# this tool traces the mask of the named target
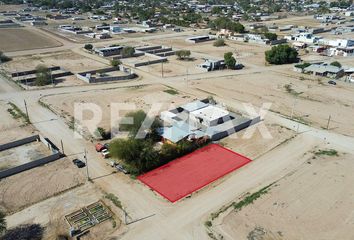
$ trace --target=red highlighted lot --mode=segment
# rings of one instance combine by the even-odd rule
[[[211,144],[194,152],[177,159],[147,173],[139,176],[138,179],[167,199],[171,202],[175,202],[214,181],[250,162],[251,160],[241,155],[223,147],[217,144]]]

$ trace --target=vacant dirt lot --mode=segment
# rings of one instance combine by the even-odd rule
[[[52,154],[50,150],[41,142],[34,142],[27,144],[0,152],[0,171],[24,164],[44,157],[48,156]]]
[[[337,86],[332,86],[327,83],[327,78],[319,79],[308,75],[295,73],[291,70],[291,66],[282,66],[263,72],[255,72],[226,77],[219,77],[217,81],[213,78],[194,81],[194,87],[221,97],[227,96],[233,100],[247,103],[251,103],[256,106],[262,106],[263,103],[272,103],[271,111],[277,112],[290,117],[293,111],[293,117],[298,120],[307,124],[326,129],[329,116],[331,116],[329,127],[333,131],[352,136],[354,135],[354,127],[352,123],[352,114],[354,107],[354,101],[353,96],[354,85],[342,82],[338,82]]]
[[[24,123],[23,123],[22,119],[14,119],[7,110],[12,107],[5,102],[0,100],[0,120],[1,118],[0,125],[0,144],[2,144],[13,141],[17,140],[34,135],[35,135],[35,130],[30,126],[23,126]]]
[[[89,183],[71,190],[60,195],[44,200],[14,214],[7,217],[7,220],[9,227],[16,226],[20,224],[27,224],[38,223],[45,227],[45,231],[43,239],[55,239],[60,234],[67,236],[70,227],[66,221],[65,216],[81,208],[97,201],[103,197],[102,192]],[[113,231],[116,231],[121,225],[120,220],[115,216],[116,227],[114,229],[111,221],[107,221],[97,226],[90,229],[90,233],[83,238],[82,239],[88,240],[103,239]]]
[[[248,129],[243,130],[221,140],[220,143],[224,146],[253,160],[276,147],[281,144],[285,141],[295,136],[295,132],[281,126],[274,124],[265,124],[272,138],[270,139],[264,138],[261,133],[257,128],[257,125],[252,126]],[[255,130],[253,134],[250,135],[250,138],[248,138],[248,133],[252,133],[251,129]]]
[[[351,186],[354,180],[352,173],[354,169],[353,156],[349,154],[341,154],[338,156],[325,156],[327,155],[316,156],[312,153],[308,153],[304,158],[308,160],[293,172],[279,181],[272,187],[268,193],[263,195],[252,204],[245,207],[241,210],[237,212],[233,211],[221,220],[222,223],[216,227],[217,231],[223,235],[226,239],[275,239],[279,240],[284,239],[318,239],[329,240],[336,239],[351,240],[354,236],[354,213],[352,210],[354,207],[354,192]]]
[[[6,29],[0,29],[0,49],[4,52],[10,52],[15,51],[28,50],[42,48],[47,48],[60,46],[62,44],[50,38],[25,28],[8,28]]]
[[[83,183],[85,179],[82,170],[77,169],[75,165],[73,165],[70,159],[63,158],[43,166],[32,169],[15,175],[1,180],[0,183],[0,208],[6,212],[9,213],[17,212],[23,208],[38,202],[72,188],[77,186]]]
[[[238,60],[245,64],[246,63],[259,66],[265,66],[264,52],[271,47],[264,45],[260,45],[248,43],[238,42],[230,40],[226,40],[226,46],[221,47],[217,47],[213,46],[213,41],[204,42],[195,44],[186,42],[185,37],[181,38],[177,37],[173,39],[162,39],[150,41],[155,44],[159,44],[167,46],[172,46],[178,49],[184,49],[192,51],[191,57],[201,57],[215,59],[223,59],[224,53],[228,52],[232,52],[236,58]]]
[[[30,56],[18,57],[14,58],[13,61],[4,64],[4,69],[10,72],[30,70],[41,64],[48,66],[46,67],[53,66],[59,66],[65,70],[70,71],[74,73],[86,71],[93,70],[101,68],[108,67],[108,66],[100,62],[95,61],[91,59],[83,57],[82,56],[71,51],[63,51],[61,52],[50,53],[44,54],[39,54]]]
[[[74,104],[77,103],[81,104],[88,103],[93,103],[98,105],[102,111],[102,119],[98,126],[108,129],[110,129],[111,116],[112,104],[133,104],[131,108],[126,110],[119,109],[120,112],[113,112],[118,115],[123,116],[128,112],[139,110],[149,111],[152,106],[157,103],[162,104],[161,108],[157,106],[159,112],[191,101],[193,98],[182,93],[174,95],[166,92],[169,88],[162,85],[144,85],[144,86],[125,88],[119,88],[108,90],[98,90],[83,92],[78,92],[77,94],[48,96],[43,98],[42,101],[49,105],[55,112],[70,121],[74,113]],[[91,119],[93,115],[91,111],[84,111],[83,116],[84,119]]]

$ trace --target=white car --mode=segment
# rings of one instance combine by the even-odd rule
[[[110,156],[110,152],[106,149],[105,149],[101,151],[102,156],[105,158],[109,158]]]

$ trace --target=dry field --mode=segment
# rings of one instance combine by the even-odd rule
[[[6,150],[0,152],[0,171],[8,169],[17,166],[51,155],[52,154],[50,150],[41,142],[36,142],[38,141],[23,145],[13,148]]]
[[[0,101],[0,119],[1,117],[0,126],[0,144],[2,144],[13,141],[30,136],[34,135],[36,134],[34,129],[30,126],[23,126],[23,124],[22,119],[15,119],[8,113],[7,109],[12,108],[6,102]]]
[[[65,70],[70,71],[74,73],[93,70],[106,67],[108,66],[104,64],[93,60],[88,58],[85,58],[80,55],[69,50],[67,51],[58,52],[52,53],[40,54],[29,56],[20,57],[16,57],[10,62],[4,64],[4,69],[9,72],[29,70],[33,69],[40,64],[43,64],[47,66],[60,66]]]
[[[65,215],[69,214],[81,208],[97,201],[103,197],[102,192],[96,188],[91,184],[88,183],[57,196],[55,196],[35,204],[14,214],[7,217],[8,226],[11,227],[26,223],[38,223],[45,227],[45,231],[43,239],[55,239],[60,234],[66,236],[68,236],[69,226],[65,219]],[[103,239],[112,232],[117,230],[121,225],[120,220],[116,217],[115,220],[117,225],[113,229],[111,221],[107,221],[97,226],[90,229],[90,233],[82,239],[88,240]]]
[[[233,210],[221,219],[219,219],[221,224],[216,226],[215,230],[223,235],[225,239],[252,239],[256,240],[265,239],[287,240],[304,239],[317,239],[330,240],[335,239],[350,240],[354,238],[354,192],[352,186],[354,179],[352,172],[354,171],[353,155],[341,153],[337,156],[315,155],[312,151],[304,156],[304,163],[292,173],[281,179],[265,194],[251,204],[238,211]]]
[[[43,48],[48,48],[61,46],[61,44],[55,40],[43,35],[41,35],[36,32],[29,30],[25,28],[8,28],[6,29],[0,29],[0,49],[4,52],[9,52],[25,50],[29,50]]]
[[[72,164],[71,160],[67,158],[63,158],[56,161],[12,176],[1,180],[0,185],[0,203],[1,209],[8,213],[16,212],[26,207],[43,200],[75,187],[83,183],[84,181],[84,173]]]
[[[98,105],[102,111],[102,119],[99,126],[110,130],[111,112],[111,107],[114,103],[118,104],[123,103],[133,104],[134,108],[116,113],[115,114],[122,116],[127,112],[141,109],[148,112],[153,104],[161,103],[162,107],[159,111],[170,109],[174,106],[178,106],[193,100],[191,96],[181,93],[174,95],[164,92],[170,88],[161,85],[143,85],[143,86],[124,88],[119,88],[107,90],[98,90],[82,92],[79,92],[75,94],[66,95],[55,95],[42,98],[42,101],[49,105],[56,113],[70,121],[74,113],[74,103],[93,103]],[[92,113],[89,111],[85,111],[83,115],[84,119],[88,119],[92,118]]]
[[[252,126],[248,129],[243,130],[221,140],[220,143],[224,146],[253,160],[257,158],[262,155],[295,136],[295,132],[288,129],[279,125],[266,123],[267,128],[272,137],[271,139],[264,138],[260,132],[257,128],[257,125]],[[256,131],[248,138],[247,133],[252,127]]]
[[[229,52],[233,52],[236,59],[240,61],[246,65],[246,63],[258,66],[265,66],[264,52],[270,48],[269,46],[238,42],[230,40],[226,40],[226,46],[221,47],[217,47],[213,46],[213,41],[204,42],[195,44],[189,43],[185,41],[186,37],[177,37],[172,39],[168,38],[150,41],[154,44],[158,44],[168,46],[172,46],[178,49],[184,49],[192,51],[191,57],[201,57],[205,58],[218,59],[223,59],[224,53]]]
[[[168,62],[163,63],[163,65],[161,64],[162,63],[145,66],[139,67],[139,69],[152,74],[156,76],[162,76],[162,68],[163,70],[163,76],[166,77],[171,77],[180,76],[185,78],[186,79],[188,74],[189,75],[198,74],[207,72],[201,68],[196,65],[198,65],[204,62],[204,60],[200,59],[195,59],[192,61],[183,61],[177,60],[176,56],[170,56],[172,57],[168,57]]]
[[[319,128],[326,128],[329,116],[331,116],[329,128],[333,131],[347,135],[354,136],[354,127],[352,123],[354,104],[353,94],[354,86],[346,83],[338,82],[337,86],[332,86],[328,84],[326,79],[318,79],[308,75],[300,74],[296,73],[291,70],[291,66],[283,66],[272,71],[248,73],[227,77],[219,77],[217,81],[214,79],[206,79],[198,81],[194,81],[194,88],[201,89],[217,96],[226,97],[231,101],[238,101],[247,103],[251,103],[256,106],[260,106],[264,103],[268,102],[272,103],[271,110],[290,117],[294,108],[293,117],[304,123],[312,125]]]

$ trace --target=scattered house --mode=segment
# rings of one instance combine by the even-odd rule
[[[304,71],[305,73],[309,73],[314,75],[316,76],[320,76],[334,78],[339,78],[343,76],[344,76],[344,70],[341,68],[325,63],[322,63],[318,64],[313,64],[305,68]]]
[[[103,57],[113,56],[114,55],[120,55],[123,49],[123,46],[113,46],[115,47],[111,47],[95,48],[94,51],[95,53]]]
[[[354,47],[338,47],[336,48],[331,48],[327,49],[327,55],[330,56],[344,56],[342,57],[354,56]]]
[[[165,127],[162,128],[160,132],[162,137],[163,142],[172,143],[177,143],[183,139],[192,140],[197,140],[201,138],[208,138],[214,141],[221,139],[243,129],[260,121],[260,117],[249,118],[230,112],[220,105],[212,103],[207,99],[200,101],[198,100],[184,105],[168,111],[161,112],[160,117],[163,121]]]
[[[42,21],[36,20],[38,21],[34,20],[36,21],[32,21],[29,23],[33,26],[43,26],[47,25],[47,22],[46,21]]]
[[[112,34],[118,34],[123,32],[123,31],[121,27],[117,25],[113,25],[112,27],[111,25],[109,29]]]
[[[354,11],[346,11],[344,15],[347,17],[354,16]]]
[[[212,38],[208,35],[205,35],[201,36],[194,36],[186,39],[186,42],[193,43],[198,43],[202,42],[209,41],[213,40],[215,38]]]
[[[205,59],[205,62],[197,66],[207,71],[211,71],[223,69],[226,67],[224,60],[215,60]]]

